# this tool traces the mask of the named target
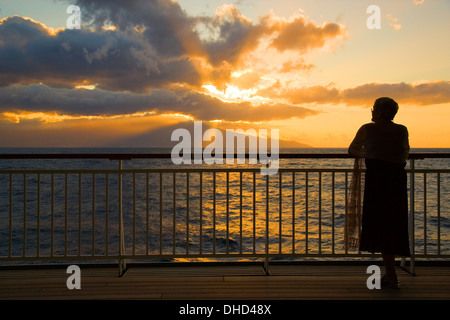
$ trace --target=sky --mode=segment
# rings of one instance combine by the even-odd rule
[[[193,121],[202,121],[203,128],[234,129],[277,129],[284,146],[301,146],[347,148],[361,124],[370,122],[372,104],[377,97],[387,96],[396,100],[401,107],[394,121],[408,127],[411,148],[450,148],[450,42],[448,38],[450,27],[450,2],[446,0],[279,0],[275,1],[259,0],[72,0],[0,0],[0,147],[162,147],[171,145],[171,133],[178,128],[193,128]],[[71,28],[73,12],[66,13],[70,4],[80,7],[80,28]],[[379,13],[367,9],[373,5],[377,6]],[[379,20],[379,28],[369,27]]]

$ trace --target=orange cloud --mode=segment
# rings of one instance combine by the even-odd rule
[[[280,51],[291,50],[295,50],[304,53],[311,49],[312,49],[324,46],[325,42],[330,39],[336,38],[345,34],[345,29],[341,25],[334,23],[327,22],[322,26],[318,26],[315,22],[311,21],[310,22],[306,21],[305,17],[301,16],[291,21],[284,21],[277,23],[274,29],[278,33],[271,45]]]
[[[391,25],[395,30],[399,31],[402,27],[403,26],[399,23],[398,22],[398,18],[393,17],[391,14],[388,14],[387,17],[390,27]]]
[[[253,58],[263,56],[265,51],[271,48],[278,53],[289,50],[304,53],[312,49],[325,46],[330,40],[342,38],[345,34],[344,26],[329,22],[321,26],[298,15],[290,19],[281,18],[271,13],[254,22],[245,16],[233,5],[222,5],[213,17],[191,17],[174,1],[106,1],[76,0],[86,14],[82,17],[91,24],[83,26],[81,30],[51,29],[34,20],[17,17],[6,18],[0,21],[0,86],[40,83],[60,87],[75,87],[81,85],[91,85],[103,90],[146,93],[155,88],[167,88],[180,85],[197,89],[208,83],[222,89],[231,81],[233,73],[246,68]],[[303,62],[287,62],[282,68],[284,73],[295,68],[309,70],[311,66]]]
[[[186,118],[175,115],[140,115],[116,117],[73,117],[61,115],[54,121],[45,122],[43,119],[56,116],[53,114],[18,114],[21,123],[13,123],[3,118],[0,127],[0,135],[9,138],[0,140],[0,147],[101,147],[116,146],[124,147],[141,146],[164,146],[170,139],[170,134],[163,137],[150,134],[146,137],[145,133],[154,132],[172,126],[178,126],[180,122],[186,121]],[[137,139],[142,136],[145,138]]]
[[[335,88],[331,87],[319,86],[311,86],[313,87],[308,87],[289,89],[283,89],[280,96],[285,98],[292,103],[296,104],[309,103],[318,103],[316,104],[325,103],[331,103],[339,101],[339,90]]]
[[[372,106],[374,100],[385,95],[391,97],[400,103],[404,103],[418,105],[429,105],[450,103],[450,81],[440,80],[442,81],[436,81],[416,83],[370,83],[359,85],[353,88],[339,89],[332,86],[318,86],[295,88],[287,88],[280,84],[279,82],[269,88],[258,91],[260,95],[274,99],[283,99],[293,104],[301,104],[305,103],[324,104],[342,103],[347,105],[358,106]]]
[[[290,60],[284,63],[283,64],[281,69],[280,70],[281,73],[287,73],[292,71],[296,71],[300,70],[305,71],[309,71],[316,67],[312,64],[309,64],[305,63],[304,59],[301,58],[299,61],[294,61]]]
[[[40,121],[44,123],[55,123],[64,121],[69,120],[109,120],[121,118],[142,117],[156,114],[153,112],[144,112],[131,114],[108,116],[78,115],[78,116],[63,114],[54,113],[36,112],[4,112],[0,114],[2,119],[11,122],[15,123],[19,123],[25,120],[36,120]]]
[[[450,103],[450,81],[441,80],[441,81],[424,82],[415,84],[401,83],[370,83],[347,89],[341,92],[341,98],[344,103],[351,105],[372,105],[375,99],[382,96],[387,96],[391,97],[400,103],[405,103],[419,105],[428,105]]]
[[[302,118],[315,114],[313,110],[290,105],[286,103],[272,103],[268,101],[254,105],[250,101],[233,97],[233,92],[229,92],[232,101],[225,101],[202,92],[181,88],[170,90],[153,90],[150,94],[120,93],[96,89],[92,90],[82,89],[54,88],[43,85],[33,85],[27,86],[15,85],[7,87],[0,88],[0,111],[7,115],[12,122],[17,122],[23,119],[34,119],[46,122],[56,122],[61,120],[119,118],[153,114],[181,114],[198,120],[253,121],[267,121],[275,119]],[[235,91],[238,95],[242,93]]]

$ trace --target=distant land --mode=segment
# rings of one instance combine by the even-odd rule
[[[172,132],[177,129],[185,129],[190,132],[192,140],[194,136],[194,126],[192,122],[188,122],[186,123],[173,125],[146,132],[143,134],[115,142],[115,143],[105,147],[144,147],[167,148],[172,148],[180,142],[178,141],[171,141]],[[279,148],[313,148],[313,146],[295,141],[279,139]],[[207,123],[203,123],[203,132],[211,128]],[[225,130],[220,129],[222,135],[225,144],[225,137],[226,135]],[[211,141],[203,142],[203,148],[212,142]],[[270,149],[270,140],[268,146]]]

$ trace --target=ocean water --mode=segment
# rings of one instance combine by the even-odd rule
[[[122,205],[125,254],[160,257],[160,261],[183,261],[186,257],[202,255],[202,260],[209,259],[206,254],[234,254],[239,255],[264,254],[268,245],[268,253],[317,257],[345,253],[344,240],[346,186],[352,176],[344,172],[286,172],[281,175],[264,176],[257,172],[231,172],[175,173],[144,172],[126,173],[122,174]],[[100,257],[117,254],[119,246],[119,177],[118,173],[88,172],[81,174],[49,173],[44,171],[39,176],[32,170],[118,170],[118,161],[105,159],[31,159],[27,160],[0,160],[0,258],[10,255],[16,257],[81,256]],[[419,254],[450,254],[450,180],[449,173],[417,173],[415,177],[414,205],[415,213],[414,220],[415,252]],[[24,149],[0,149],[0,153],[170,153],[171,149],[127,148],[116,148]],[[174,165],[170,159],[138,159],[123,161],[123,169],[240,168],[259,168],[261,165]],[[352,169],[353,159],[280,159],[279,168],[314,169]],[[450,159],[416,160],[415,169],[450,169]],[[346,153],[346,149],[308,148],[304,149],[282,149],[280,153]],[[414,149],[410,152],[432,152],[449,153],[450,149]],[[21,173],[10,175],[1,170],[30,170],[26,177]],[[270,236],[266,238],[266,227]]]

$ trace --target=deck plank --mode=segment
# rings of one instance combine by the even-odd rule
[[[367,275],[365,266],[351,265],[272,265],[270,277],[265,275],[261,266],[243,265],[239,266],[195,266],[159,267],[131,267],[123,277],[118,277],[117,268],[103,268],[81,267],[81,290],[69,290],[66,286],[67,274],[65,268],[0,269],[0,300],[30,300],[41,299],[46,300],[107,299],[174,300],[237,300],[241,299],[248,300],[305,300],[312,299],[316,300],[405,299],[435,300],[450,299],[450,267],[430,266],[417,267],[417,275],[413,276],[399,268],[398,273],[402,288],[398,290],[389,289],[377,290],[369,290],[366,285]]]

